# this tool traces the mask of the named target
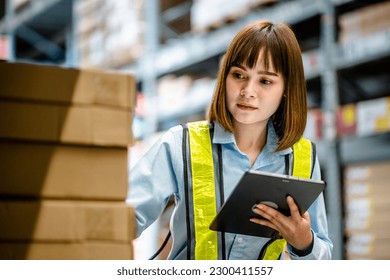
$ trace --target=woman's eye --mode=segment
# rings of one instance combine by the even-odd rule
[[[271,83],[271,81],[266,79],[262,79],[261,81],[260,79],[260,83],[266,85],[270,85]]]
[[[235,72],[233,74],[235,78],[242,79],[245,77],[241,74],[236,72]]]

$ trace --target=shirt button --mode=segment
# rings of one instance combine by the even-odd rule
[[[238,244],[239,243],[242,243],[243,241],[243,239],[241,237],[237,239]]]

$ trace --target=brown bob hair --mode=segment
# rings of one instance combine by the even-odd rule
[[[244,65],[250,68],[253,68],[261,51],[263,51],[264,65],[268,70],[270,59],[274,68],[277,73],[282,75],[285,85],[284,94],[280,106],[272,117],[275,129],[279,139],[277,151],[290,147],[299,140],[305,130],[307,115],[307,102],[306,83],[305,79],[300,46],[293,32],[289,26],[283,23],[279,23],[275,24],[267,21],[259,21],[248,25],[241,30],[233,39],[227,50],[220,67],[215,91],[208,117],[209,121],[216,121],[227,131],[234,132],[234,129],[231,115],[226,106],[226,78],[232,66]]]

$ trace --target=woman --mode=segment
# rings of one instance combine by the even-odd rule
[[[210,221],[245,172],[251,169],[282,174],[291,172],[294,161],[293,146],[300,141],[305,128],[307,111],[305,82],[300,47],[291,29],[283,23],[275,24],[263,20],[244,27],[235,37],[228,48],[219,71],[216,88],[210,109],[207,127],[211,141],[197,132],[206,131],[204,123],[194,125],[173,127],[152,147],[130,172],[130,189],[128,202],[136,208],[138,235],[160,216],[170,198],[174,196],[175,206],[170,225],[173,241],[169,259],[251,259],[264,258],[265,251],[272,242],[269,238],[228,233],[212,232],[207,229]],[[326,212],[322,193],[308,211],[300,215],[297,206],[291,197],[286,198],[291,211],[291,216],[285,216],[273,208],[263,204],[257,205],[253,211],[264,218],[251,219],[252,222],[275,229],[287,243],[286,249],[291,259],[331,259],[332,243],[328,236]],[[321,179],[319,162],[315,154],[310,172],[313,179]],[[276,259],[284,257],[280,250],[272,249]],[[207,158],[207,152],[212,155]]]

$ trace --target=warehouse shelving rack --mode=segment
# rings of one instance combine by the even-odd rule
[[[344,255],[343,211],[342,198],[342,167],[351,163],[390,160],[390,133],[361,137],[356,136],[338,137],[336,133],[335,112],[343,104],[374,98],[383,93],[383,89],[376,95],[365,91],[358,98],[345,87],[346,77],[353,79],[367,74],[365,70],[369,68],[383,78],[377,82],[385,89],[390,83],[390,73],[388,67],[390,60],[390,30],[385,31],[344,45],[338,44],[338,17],[343,13],[384,1],[340,0],[306,0],[280,1],[272,6],[254,10],[236,20],[204,33],[185,32],[179,35],[166,28],[166,22],[178,18],[189,11],[192,1],[184,1],[179,5],[160,14],[160,0],[146,0],[145,5],[145,17],[148,28],[145,34],[145,53],[137,62],[120,69],[136,73],[138,83],[147,98],[155,99],[158,79],[167,74],[174,73],[181,74],[194,71],[216,73],[219,59],[234,35],[246,24],[261,19],[286,22],[297,30],[298,38],[303,38],[308,31],[315,39],[313,44],[303,50],[304,67],[308,85],[309,99],[313,106],[322,109],[324,116],[323,139],[317,143],[319,157],[328,186],[325,195],[328,212],[330,235],[334,243],[333,259],[343,259]],[[11,51],[10,60],[62,64],[72,66],[77,64],[77,55],[75,51],[76,37],[74,31],[75,20],[73,10],[73,0],[61,0],[31,1],[31,5],[18,12],[13,11],[9,0],[2,0],[4,14],[0,21],[0,33],[8,35]],[[160,122],[172,121],[180,116],[191,113],[184,110],[182,114],[161,117],[155,112],[145,117],[144,139],[156,132]],[[21,37],[25,42],[23,46],[31,50],[20,52]],[[165,21],[163,29],[161,20]],[[198,110],[204,110],[204,106]]]
[[[0,2],[5,12],[3,17],[0,21],[0,33],[7,35],[9,48],[9,61],[21,61],[45,64],[60,64],[66,66],[74,66],[76,62],[74,47],[74,40],[75,38],[73,24],[75,22],[73,10],[73,0],[39,0],[29,1],[24,5],[15,9],[12,0],[4,0]]]

